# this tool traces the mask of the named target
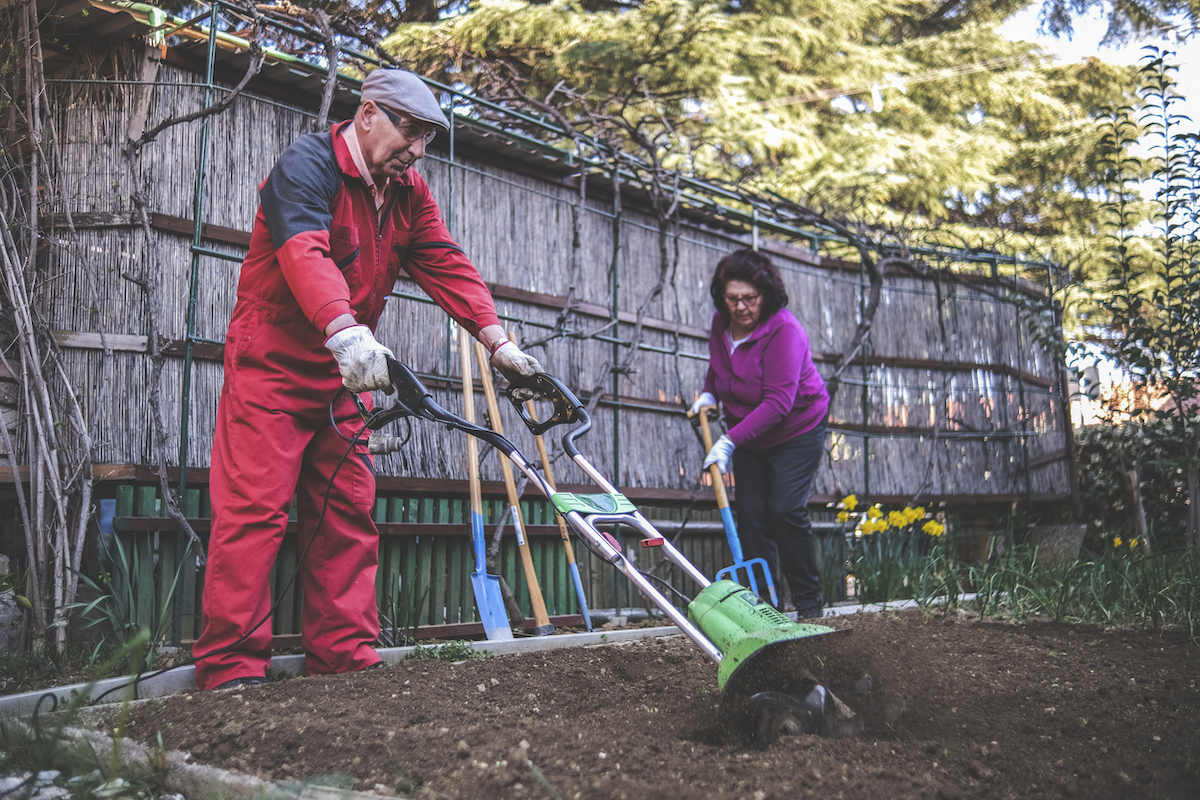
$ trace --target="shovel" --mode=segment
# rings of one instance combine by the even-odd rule
[[[556,629],[550,620],[534,567],[529,544],[525,535],[525,527],[510,461],[501,454],[499,460],[509,502],[520,555],[535,621],[534,636],[552,635]],[[476,341],[475,348],[481,374],[481,381],[493,430],[498,436],[503,436],[503,428],[499,414],[499,409],[491,377],[489,360],[485,347]]]
[[[778,599],[770,568],[766,560],[762,558],[744,560],[740,541],[726,492],[722,474],[718,465],[713,464],[709,468],[728,544],[733,560],[732,565],[717,572],[716,580],[727,579],[748,587],[754,594],[759,594],[758,583],[755,574],[755,567],[759,568],[770,595],[771,604],[778,607]],[[695,416],[689,411],[689,416],[698,427],[706,453],[712,449],[713,442],[708,422],[708,412],[715,406],[704,406]]]
[[[502,594],[499,577],[486,574],[486,547],[482,511],[482,502],[477,440],[473,437],[467,437],[467,454],[471,511],[470,516],[474,564],[471,580],[481,620],[488,640],[510,640],[514,639]],[[471,344],[466,329],[459,327],[463,383],[464,418],[474,425],[475,417],[474,394],[472,376]]]

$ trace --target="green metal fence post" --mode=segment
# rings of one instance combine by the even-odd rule
[[[199,261],[203,237],[205,175],[210,127],[210,118],[206,117],[201,124],[200,138],[197,146],[196,173],[194,184],[194,220],[188,302],[186,316],[184,364],[182,377],[178,491],[182,503],[187,494],[187,466],[189,455],[189,427],[190,403],[196,323]],[[215,0],[211,5],[209,16],[209,33],[204,90],[204,109],[211,107],[215,67],[217,24],[220,2]],[[180,646],[182,635],[182,594],[176,591],[172,605],[172,626],[171,641],[174,646]],[[180,559],[188,554],[189,541],[181,527],[176,533],[175,551]]]

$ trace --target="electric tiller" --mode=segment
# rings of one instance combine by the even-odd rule
[[[472,423],[441,407],[408,367],[389,358],[389,372],[395,391],[395,405],[369,413],[360,402],[365,424],[374,431],[400,417],[415,416],[467,433],[495,447],[548,496],[558,513],[594,554],[616,567],[718,666],[721,717],[731,730],[750,739],[756,746],[766,747],[782,733],[808,733],[842,737],[862,729],[854,713],[817,682],[802,666],[807,644],[814,637],[836,632],[825,626],[793,622],[747,588],[728,580],[710,581],[694,566],[582,455],[574,442],[589,431],[592,423],[583,404],[560,382],[544,372],[512,383],[506,392],[528,430],[536,437],[561,424],[574,425],[561,439],[566,454],[602,491],[597,494],[557,492],[537,470],[503,435]],[[673,605],[623,553],[619,542],[599,527],[614,524],[625,525],[641,533],[643,546],[656,547],[702,589],[688,605],[686,615]],[[535,420],[523,404],[531,395],[550,402],[555,412],[542,421]]]

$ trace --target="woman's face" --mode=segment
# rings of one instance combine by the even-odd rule
[[[739,280],[731,280],[726,283],[723,298],[726,308],[729,312],[734,327],[744,332],[748,332],[754,329],[759,322],[762,305],[762,299],[761,294],[753,284]]]

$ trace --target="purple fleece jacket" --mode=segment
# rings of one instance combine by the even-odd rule
[[[730,429],[728,435],[737,447],[759,450],[778,445],[815,428],[826,416],[830,399],[825,384],[814,363],[807,333],[796,317],[786,309],[781,309],[767,319],[761,321],[749,337],[731,355],[728,323],[716,312],[710,328],[709,350],[710,358],[704,388],[722,402]]]

